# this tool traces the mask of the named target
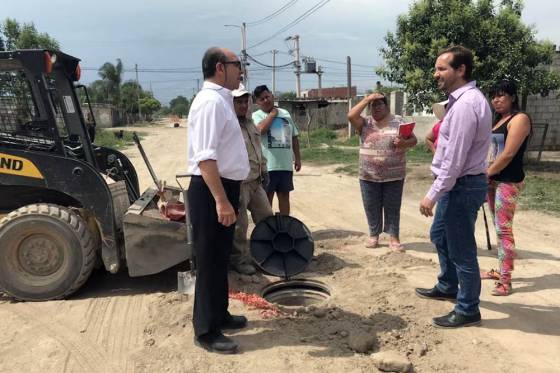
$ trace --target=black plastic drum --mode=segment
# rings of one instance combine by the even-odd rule
[[[252,233],[250,247],[251,256],[263,271],[269,274],[285,278],[287,279],[304,271],[312,259],[314,250],[314,243],[310,231],[302,222],[295,218],[288,216],[276,214],[278,215],[268,217],[257,224]]]

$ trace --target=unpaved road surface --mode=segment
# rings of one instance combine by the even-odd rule
[[[332,173],[333,167],[313,167],[305,163],[296,178],[292,214],[307,224],[316,238],[316,256],[302,277],[323,281],[331,288],[332,297],[315,308],[307,308],[269,318],[235,300],[231,300],[231,311],[248,315],[250,323],[248,328],[232,335],[240,343],[242,353],[234,356],[213,355],[193,346],[191,320],[192,301],[176,294],[176,269],[155,276],[131,279],[124,273],[113,275],[97,271],[78,293],[68,300],[37,303],[16,303],[0,296],[0,372],[347,372],[376,372],[372,355],[353,351],[360,340],[368,342],[374,352],[391,350],[409,359],[417,372],[469,372],[492,371],[525,372],[560,372],[560,255],[558,237],[560,219],[532,211],[520,211],[515,219],[515,230],[518,252],[513,284],[515,292],[508,297],[491,297],[492,282],[483,282],[481,304],[482,326],[457,330],[434,329],[430,324],[431,317],[447,313],[452,307],[452,303],[424,300],[414,296],[414,286],[431,287],[438,272],[437,257],[427,237],[431,220],[420,216],[417,205],[430,183],[426,165],[411,165],[403,202],[401,228],[407,253],[390,253],[383,239],[379,249],[367,249],[362,245],[367,228],[356,178]],[[159,177],[173,184],[175,173],[186,170],[186,129],[167,126],[138,129],[147,133],[143,145]],[[276,278],[260,275],[247,278],[231,274],[232,290],[256,292]],[[484,227],[480,218],[477,233],[481,268],[496,268],[496,250],[486,251]],[[136,148],[125,150],[137,167],[143,189],[152,183]]]

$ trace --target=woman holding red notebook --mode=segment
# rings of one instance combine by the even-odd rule
[[[406,166],[405,150],[416,145],[417,140],[412,132],[409,137],[405,138],[399,135],[399,125],[404,123],[402,118],[393,116],[390,112],[386,96],[379,93],[374,93],[367,96],[348,112],[348,118],[361,138],[359,161],[359,176],[363,202],[369,228],[369,238],[365,246],[373,248],[378,246],[379,236],[382,231],[390,235],[389,247],[395,251],[404,251],[404,247],[399,240],[400,211]],[[363,118],[361,114],[367,107],[372,115]]]

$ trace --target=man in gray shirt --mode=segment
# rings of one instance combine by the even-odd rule
[[[473,62],[473,56],[471,51],[461,46],[455,46],[447,49],[437,57],[434,76],[438,83],[438,87],[450,96],[446,114],[440,128],[438,143],[431,169],[435,179],[429,191],[420,204],[420,213],[425,216],[433,216],[432,209],[437,201],[437,207],[430,233],[430,238],[437,248],[441,271],[438,277],[438,283],[431,289],[417,288],[416,292],[420,297],[444,300],[458,300],[454,310],[447,315],[433,319],[434,326],[452,328],[479,324],[481,320],[479,305],[481,285],[474,230],[478,211],[485,199],[487,191],[486,159],[490,143],[492,116],[488,102],[471,77]]]

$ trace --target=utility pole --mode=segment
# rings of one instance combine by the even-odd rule
[[[300,56],[299,35],[295,35],[286,38],[285,41],[292,40],[294,40],[295,46],[295,58],[294,62],[296,70],[295,75],[296,73],[296,97],[299,98],[301,97],[301,83],[300,79],[301,73]]]
[[[244,86],[245,84],[245,89],[250,90],[249,85],[249,79],[247,65],[248,67],[246,48],[247,50],[247,31],[246,24],[247,23],[243,22],[241,27],[242,39],[242,48],[241,52],[242,56],[242,64],[243,82]]]
[[[352,94],[351,81],[351,60],[350,56],[347,56],[347,89],[348,107],[348,111],[349,113],[352,107],[352,97],[351,92]],[[348,138],[350,138],[352,134],[352,129],[350,121],[348,121]]]
[[[278,52],[278,50],[274,49],[271,51],[273,56],[272,59],[272,94],[275,95],[276,87],[276,55]]]
[[[320,65],[317,69],[318,83],[318,97],[321,98],[323,97],[322,92],[322,75],[323,73],[322,68]]]
[[[296,97],[299,98],[301,97],[301,79],[300,81],[301,73],[300,54],[299,35],[296,35],[293,37],[295,42],[296,61],[295,59],[296,67]]]
[[[226,27],[235,27],[241,29],[241,67],[243,78],[243,83],[246,89],[249,90],[249,79],[247,67],[249,65],[247,55],[247,29],[246,24],[244,21],[240,27],[239,25],[227,24],[223,25]]]
[[[140,87],[138,73],[138,66],[139,65],[135,64],[135,69],[137,88],[137,102],[139,114],[139,119],[142,120],[142,114],[140,104]]]

